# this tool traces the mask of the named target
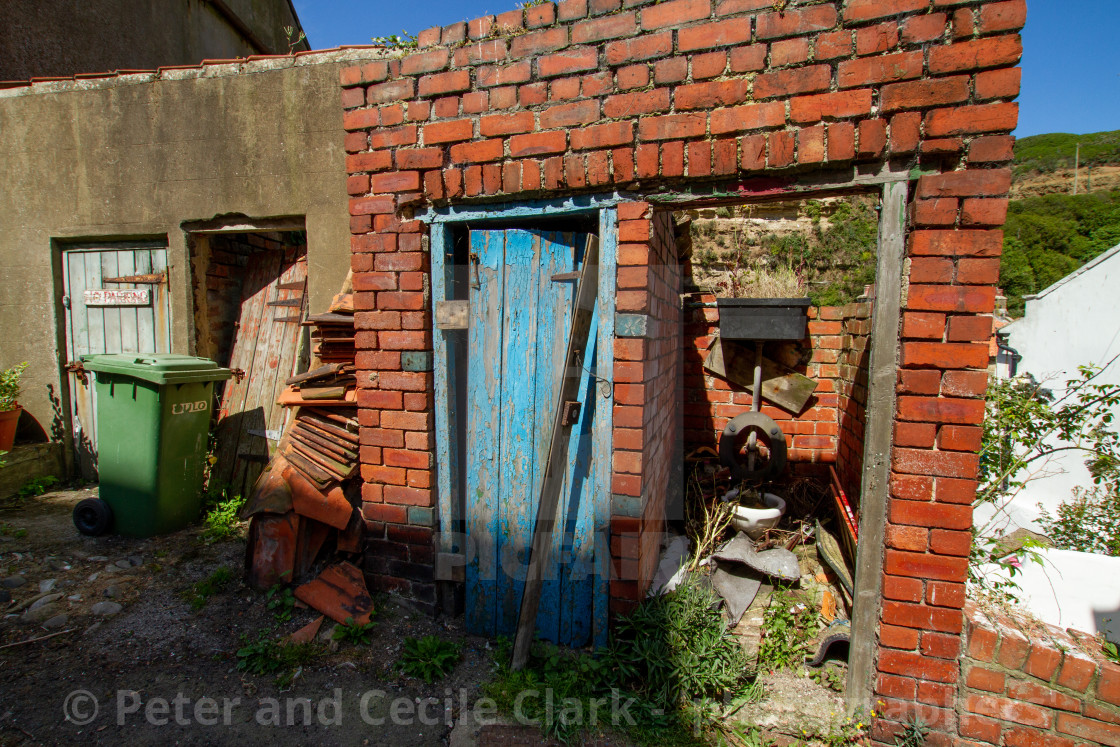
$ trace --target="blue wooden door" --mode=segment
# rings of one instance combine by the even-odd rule
[[[473,632],[488,635],[512,635],[516,628],[557,397],[559,375],[567,347],[576,282],[552,280],[554,275],[579,270],[588,236],[515,229],[470,232],[470,248],[473,263],[469,329],[466,510],[469,551],[466,578],[467,627]],[[579,396],[584,406],[569,443],[569,464],[561,496],[560,519],[546,564],[537,628],[541,638],[577,647],[591,642],[595,595],[606,587],[595,583],[594,534],[595,504],[597,471],[606,467],[593,458],[591,439],[598,403],[593,378],[585,370]],[[584,369],[595,369],[597,319],[584,357]]]

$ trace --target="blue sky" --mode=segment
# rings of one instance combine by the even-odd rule
[[[1055,132],[1085,133],[1120,129],[1120,51],[1116,42],[1120,21],[1119,0],[1028,0],[1028,20],[1024,33],[1023,78],[1018,136]],[[378,0],[293,0],[312,47],[327,48],[347,44],[369,44],[371,37],[418,31],[516,7],[516,1],[470,0],[427,0],[419,4]]]

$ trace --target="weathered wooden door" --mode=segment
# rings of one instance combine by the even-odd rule
[[[227,381],[222,392],[215,438],[216,462],[210,477],[212,484],[227,487],[234,495],[246,495],[270,456],[287,422],[289,409],[276,404],[286,379],[293,375],[298,363],[301,322],[306,316],[307,257],[305,245],[299,244],[276,250],[259,251],[249,257],[243,286],[239,320],[228,366],[244,372],[244,377]]]
[[[527,230],[495,230],[470,232],[472,267],[469,331],[466,510],[469,549],[466,576],[467,626],[472,632],[489,635],[512,634],[516,628],[558,391],[558,377],[566,349],[576,285],[572,279],[554,280],[553,276],[579,269],[587,237],[582,234],[564,234]],[[596,470],[606,468],[595,461],[590,442],[599,400],[590,374],[585,372],[580,392],[583,408],[569,444],[569,466],[561,495],[560,520],[546,564],[537,628],[541,638],[577,647],[591,642],[595,589],[594,502],[608,498],[596,495]],[[585,370],[595,367],[594,341],[584,356]],[[595,325],[589,339],[596,340]]]
[[[81,246],[64,250],[62,258],[66,339],[68,361],[75,362],[81,355],[108,353],[170,353],[170,312],[167,273],[167,249],[161,245],[151,243],[115,242],[110,244]],[[79,466],[84,477],[91,479],[96,476],[96,411],[95,390],[89,377],[79,378],[72,372],[69,377],[72,425]],[[109,294],[98,291],[140,291],[128,294]]]

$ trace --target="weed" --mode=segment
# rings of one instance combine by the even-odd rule
[[[208,544],[239,536],[241,523],[238,513],[245,502],[245,498],[235,495],[231,496],[225,486],[212,486],[207,492],[204,501],[203,538]]]
[[[18,494],[19,498],[30,498],[38,496],[48,492],[49,488],[59,482],[58,478],[51,476],[45,476],[31,480],[26,483],[19,489]]]
[[[344,624],[336,626],[332,634],[332,640],[344,642],[351,642],[363,645],[369,645],[373,630],[377,626],[373,621],[363,624],[356,624],[353,617],[346,617]]]
[[[1102,652],[1108,659],[1114,662],[1120,663],[1120,649],[1115,643],[1106,640],[1102,644]]]
[[[187,600],[194,611],[200,611],[208,602],[210,597],[228,587],[233,578],[233,573],[227,566],[221,566],[206,578],[194,584],[185,594]]]
[[[798,602],[788,589],[779,587],[775,591],[763,616],[763,638],[759,648],[758,661],[760,669],[770,671],[795,668],[801,663],[808,647],[808,642],[817,632],[819,624],[819,613],[815,607]]]
[[[832,690],[838,692],[844,692],[846,681],[846,668],[841,664],[826,664],[819,669],[814,671],[810,674],[810,678],[819,684]]]
[[[391,49],[414,49],[418,47],[418,40],[416,36],[402,30],[401,35],[394,34],[387,36],[372,37],[371,42],[375,45],[384,46]]]
[[[300,30],[296,35],[294,26],[284,26],[284,31],[286,36],[289,49],[288,53],[293,55],[294,48],[307,38],[304,31]],[[295,37],[293,41],[293,36]]]
[[[8,523],[0,523],[0,535],[17,539],[21,539],[27,536],[27,530],[23,528],[18,528]]]
[[[290,621],[296,601],[292,589],[281,584],[275,584],[266,592],[267,608],[273,611],[274,618],[279,623]]]
[[[719,720],[749,702],[761,700],[762,688],[751,681],[747,659],[735,636],[729,634],[712,592],[688,581],[670,593],[645,601],[629,617],[619,620],[608,648],[596,656],[564,650],[538,641],[531,653],[529,666],[515,673],[508,668],[509,642],[500,641],[495,653],[496,677],[484,688],[501,710],[510,711],[518,694],[527,690],[550,691],[558,708],[547,708],[535,701],[521,702],[521,710],[528,718],[539,719],[543,733],[566,742],[574,738],[584,723],[564,713],[591,713],[590,699],[630,702],[629,712],[636,722],[627,728],[630,738],[641,744],[694,744],[693,727],[719,725]],[[721,705],[727,697],[732,701],[727,710]]]
[[[899,747],[923,747],[930,731],[929,727],[920,716],[912,715],[903,726],[901,731],[895,736],[895,744]]]
[[[257,641],[252,642],[246,633],[241,636],[241,646],[236,653],[238,660],[237,669],[255,675],[275,675],[277,685],[283,688],[291,684],[303,665],[313,659],[319,651],[313,644],[285,644],[262,631],[259,635]]]
[[[432,684],[448,674],[460,660],[460,647],[455,643],[441,639],[433,635],[428,635],[418,639],[410,637],[405,639],[403,653],[399,663],[401,668],[407,675],[421,679],[428,684]]]

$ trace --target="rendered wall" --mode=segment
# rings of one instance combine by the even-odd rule
[[[0,45],[5,51],[0,61],[0,81],[28,80],[33,77],[54,77],[122,70],[152,70],[164,66],[197,64],[207,59],[229,59],[261,54],[284,54],[289,51],[284,26],[300,27],[289,0],[225,0],[219,4],[205,0],[98,0],[94,3],[81,0],[3,0],[0,4]],[[304,43],[294,48],[298,51],[310,48]]]
[[[0,180],[4,185],[0,205],[0,266],[4,267],[6,287],[0,294],[0,366],[29,360],[21,402],[50,434],[54,414],[49,397],[62,391],[65,348],[58,263],[61,243],[69,240],[166,237],[169,246],[173,352],[188,353],[192,347],[191,279],[183,223],[239,215],[250,218],[307,217],[311,311],[323,311],[340,286],[348,268],[344,155],[337,134],[343,123],[334,88],[341,65],[378,55],[375,49],[323,53],[142,75],[47,83],[0,91]]]

